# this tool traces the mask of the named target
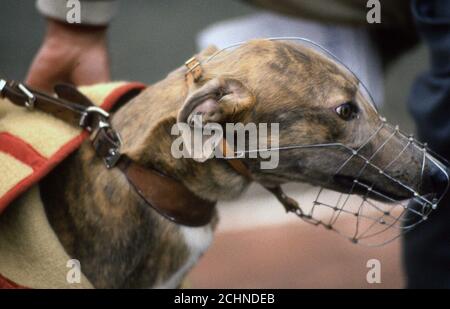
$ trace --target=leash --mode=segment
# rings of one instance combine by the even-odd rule
[[[110,122],[110,114],[93,103],[73,86],[67,85],[56,85],[55,90],[57,98],[32,89],[19,82],[0,79],[0,97],[9,99],[15,105],[32,110],[38,110],[52,115],[70,124],[86,130],[90,133],[90,140],[96,154],[104,163],[107,169],[116,167],[123,173],[129,183],[135,190],[145,203],[166,218],[178,224],[189,226],[203,226],[209,223],[215,214],[215,203],[202,199],[195,195],[180,182],[163,174],[156,170],[139,164],[120,152],[120,147],[122,143],[119,133],[112,128]]]

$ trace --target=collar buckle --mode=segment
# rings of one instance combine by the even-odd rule
[[[88,106],[82,113],[79,122],[79,126],[83,128],[85,128],[90,132],[92,131],[91,116],[94,114],[98,114],[96,115],[100,116],[99,125],[99,127],[101,123],[108,123],[104,121],[102,119],[108,119],[110,115],[110,114],[101,108],[97,106]]]
[[[23,84],[22,83],[18,83],[17,86],[19,89],[27,98],[25,102],[25,106],[30,110],[33,110],[35,105],[36,100],[36,96]],[[3,86],[4,88],[4,85]]]
[[[2,79],[0,79],[0,94],[3,98],[3,91],[7,84],[6,80]]]
[[[194,56],[189,59],[185,62],[185,66],[187,67],[186,78],[189,82],[197,82],[201,77],[203,73],[203,69],[202,68],[199,60]]]

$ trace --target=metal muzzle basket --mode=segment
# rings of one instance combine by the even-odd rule
[[[310,171],[303,175],[303,179],[293,180],[307,182],[314,186],[299,198],[301,208],[295,209],[295,214],[307,222],[336,232],[353,242],[371,246],[386,244],[427,219],[432,210],[436,208],[449,187],[449,177],[445,162],[429,150],[426,144],[419,143],[413,136],[402,133],[398,127],[388,124],[384,118],[379,117],[377,124],[357,146],[349,144],[337,143],[269,146],[262,148],[257,146],[235,151],[236,158],[242,158],[253,154],[267,152],[278,152],[280,159],[280,170],[296,169],[300,167],[283,163],[293,157],[308,157],[313,159],[306,162],[302,168]],[[330,52],[310,40],[302,38],[270,38],[274,41],[289,41],[301,44],[313,49],[333,60],[343,69],[356,78],[360,92],[373,110],[377,113],[372,97],[367,89],[354,73]],[[238,43],[214,53],[206,62],[210,61],[225,50],[238,47],[245,43]]]
[[[364,148],[364,144],[358,149],[354,149],[342,144],[332,144],[283,147],[280,151],[291,149],[305,149],[326,148],[330,151],[339,151],[347,154],[347,159],[339,165],[330,182],[336,181],[335,177],[355,160],[360,162],[358,172],[349,179],[348,189],[339,191],[330,190],[323,186],[313,188],[316,192],[310,192],[314,198],[306,203],[301,201],[301,208],[294,213],[309,223],[322,226],[327,229],[334,231],[353,242],[371,246],[383,245],[397,238],[401,235],[427,219],[432,211],[437,208],[439,203],[448,189],[449,183],[449,177],[445,165],[438,160],[425,145],[418,142],[411,136],[407,136],[398,129],[384,122],[366,143],[370,142],[382,128],[391,130],[392,134],[377,147],[370,156],[361,153]],[[417,173],[415,173],[418,180],[413,184],[404,182],[389,173],[389,168],[402,160],[408,149],[420,152],[422,157],[421,164],[416,167]],[[388,162],[383,166],[379,166],[373,160],[385,147],[389,147],[390,142],[395,136],[406,141],[400,151]],[[411,198],[395,198],[386,193],[377,185],[377,181],[383,183],[383,185],[401,188]],[[438,177],[438,184],[427,191],[422,191],[422,185],[425,177]],[[378,173],[377,180],[368,182],[363,180],[366,173]],[[433,171],[431,176],[425,176],[426,169]]]

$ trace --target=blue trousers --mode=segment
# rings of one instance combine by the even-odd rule
[[[430,52],[430,67],[428,71],[418,77],[415,82],[408,102],[410,110],[416,122],[419,136],[421,140],[428,142],[430,148],[450,161],[450,0],[412,0],[413,15],[419,32]],[[445,197],[439,205],[438,209],[431,213],[428,220],[404,235],[403,256],[407,279],[407,287],[412,288],[450,288],[450,193]]]

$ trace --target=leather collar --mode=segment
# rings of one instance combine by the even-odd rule
[[[204,200],[195,195],[180,182],[159,172],[154,169],[144,167],[124,156],[119,162],[117,166],[126,176],[129,182],[140,196],[149,205],[166,218],[176,223],[188,226],[202,226],[208,224],[214,215],[215,211],[215,203]]]

